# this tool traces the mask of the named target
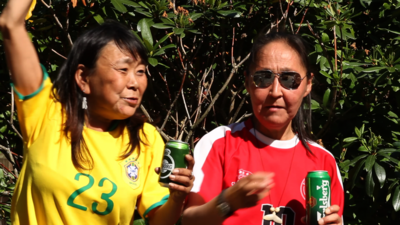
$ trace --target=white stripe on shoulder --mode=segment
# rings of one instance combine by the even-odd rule
[[[200,188],[204,178],[204,174],[202,168],[210,152],[215,141],[222,138],[226,136],[226,132],[230,131],[232,133],[242,130],[245,126],[243,121],[242,123],[233,124],[226,126],[221,126],[216,128],[202,137],[200,141],[196,145],[194,150],[194,154],[195,164],[193,170],[193,174],[196,179],[195,179],[193,187],[191,191],[196,193],[200,191]]]
[[[309,144],[322,150],[323,150],[331,155],[334,161],[337,162],[336,161],[334,155],[332,153],[317,143],[310,141],[307,143]],[[343,186],[342,179],[340,171],[338,166],[336,162],[336,165],[336,170],[337,176],[341,185],[341,186],[344,191]]]

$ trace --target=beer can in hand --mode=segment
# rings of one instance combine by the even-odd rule
[[[169,177],[172,173],[172,171],[176,168],[186,168],[186,164],[185,155],[190,153],[189,152],[190,148],[188,143],[177,140],[171,140],[167,142],[165,146],[164,153],[160,175],[159,182],[161,186],[168,187],[170,182],[177,183],[172,181],[171,181]]]
[[[320,171],[312,171],[308,172],[306,179],[306,225],[318,225],[318,220],[325,216],[325,211],[331,204],[331,180],[329,175],[327,171],[323,171],[319,170]]]

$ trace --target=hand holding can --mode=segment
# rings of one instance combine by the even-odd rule
[[[190,151],[189,145],[188,143],[176,140],[171,140],[167,142],[165,146],[164,153],[160,175],[159,182],[161,186],[168,187],[170,186],[170,183],[175,183],[180,184],[169,179],[171,175],[174,176],[173,173],[174,169],[179,168],[187,168],[186,164],[185,155],[189,154],[189,149]],[[192,176],[191,174],[188,176]]]
[[[329,174],[325,171],[309,171],[306,180],[306,225],[318,225],[318,221],[322,218],[326,216],[326,209],[331,206],[331,180]]]

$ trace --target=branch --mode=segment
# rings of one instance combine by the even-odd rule
[[[235,123],[239,123],[242,119],[247,118],[253,115],[253,113],[246,114],[246,113],[240,117],[236,122],[235,120]]]
[[[249,95],[248,91],[242,99],[233,117],[229,120],[229,124],[233,122],[236,118],[238,115],[240,110],[243,106],[246,100],[248,95]]]
[[[53,49],[50,49],[59,56],[63,58],[63,59],[67,59],[67,58],[59,53]]]
[[[140,107],[142,111],[145,115],[146,117],[149,121],[151,123],[154,121],[150,116],[146,109],[145,109],[143,105],[140,105]],[[161,130],[156,126],[155,126],[157,130],[166,141],[167,139],[167,141],[171,139],[171,137],[170,137]]]
[[[166,124],[171,113],[171,111],[175,104],[177,100],[178,99],[184,84],[185,79],[186,77],[187,69],[188,68],[184,67],[184,73],[180,88],[180,89],[177,95],[171,105],[166,117],[165,118],[163,123],[160,129],[163,130]]]
[[[184,95],[183,90],[184,89],[181,89],[181,93],[183,101],[185,108],[188,118],[190,126],[192,126],[193,125],[191,121],[189,112],[187,106]]]
[[[304,12],[303,16],[297,31],[296,32],[297,35],[298,33],[299,32],[303,22],[306,14],[308,10],[308,7]]]
[[[11,94],[11,111],[10,120],[10,124],[13,129],[18,135],[21,139],[22,141],[23,139],[23,138],[21,134],[19,132],[15,127],[13,124],[14,110],[14,92],[12,89]]]
[[[67,32],[68,26],[68,18],[67,21],[67,25],[65,29],[64,30],[63,26],[56,15],[56,14],[52,7],[44,2],[44,0],[41,0],[42,3],[49,9],[50,9],[51,12],[56,21],[56,22],[58,25],[64,32],[67,36],[67,37],[71,48],[73,45],[73,43],[69,33]]]
[[[240,63],[233,67],[230,74],[228,78],[224,84],[213,99],[203,115],[202,116],[192,127],[187,136],[185,140],[187,143],[192,134],[194,129],[200,124],[200,122],[204,120],[207,116],[209,112],[213,107],[216,101],[223,92],[232,78],[235,73],[236,73],[238,68],[250,57],[250,52]]]

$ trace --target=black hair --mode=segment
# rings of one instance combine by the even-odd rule
[[[130,30],[118,22],[108,21],[86,32],[76,40],[67,59],[63,65],[58,76],[53,85],[53,95],[62,105],[64,115],[66,116],[63,130],[64,134],[71,142],[72,160],[75,167],[83,169],[92,169],[94,164],[93,159],[88,149],[82,134],[84,124],[85,110],[81,107],[84,95],[82,91],[77,84],[75,78],[75,73],[79,64],[83,64],[90,71],[95,70],[97,61],[104,47],[111,42],[115,43],[117,47],[130,53],[135,59],[139,60],[146,65],[148,64],[147,50]],[[125,158],[132,154],[137,146],[139,149],[141,140],[139,134],[140,130],[143,134],[143,126],[145,119],[136,112],[135,115],[123,121],[128,129],[130,138],[130,142],[125,152],[119,157]]]
[[[277,41],[281,41],[287,44],[297,52],[306,71],[307,79],[311,79],[312,75],[311,76],[312,69],[308,59],[309,52],[307,47],[307,43],[300,35],[283,32],[272,32],[267,34],[263,33],[256,38],[252,47],[248,65],[246,73],[250,75],[257,61],[258,53],[263,47],[270,43]],[[307,150],[312,153],[312,152],[307,143],[307,141],[313,141],[311,119],[311,92],[305,97],[303,99],[301,105],[296,115],[292,121],[292,128],[293,132],[297,133],[300,140]]]

